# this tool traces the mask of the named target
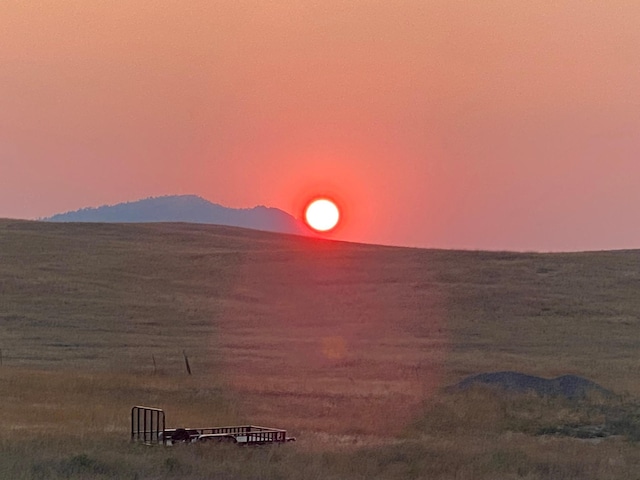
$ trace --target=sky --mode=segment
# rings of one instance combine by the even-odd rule
[[[640,1],[520,0],[313,1],[273,0],[162,0],[0,0],[0,217],[35,219],[70,210],[172,194],[196,194],[221,205],[243,208],[266,204],[300,217],[306,201],[316,194],[332,195],[342,208],[343,221],[332,237],[348,241],[418,247],[532,251],[562,251],[640,248],[640,49]]]

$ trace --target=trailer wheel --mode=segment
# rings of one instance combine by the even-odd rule
[[[174,442],[189,442],[191,437],[189,433],[184,429],[182,428],[178,428],[180,429],[176,429],[171,438],[173,443]]]

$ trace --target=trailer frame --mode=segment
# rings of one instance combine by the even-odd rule
[[[295,441],[295,437],[287,437],[286,430],[276,428],[248,425],[213,427],[196,427],[166,428],[165,414],[162,409],[137,405],[131,408],[131,442],[148,445],[162,444],[166,446],[181,443],[230,443],[242,445],[253,445],[280,444]]]

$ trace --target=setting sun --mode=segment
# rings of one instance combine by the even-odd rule
[[[328,232],[337,226],[340,218],[340,211],[334,202],[325,198],[322,198],[311,201],[305,211],[305,221],[309,227],[319,232]]]

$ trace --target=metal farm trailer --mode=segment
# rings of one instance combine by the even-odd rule
[[[154,444],[171,445],[178,443],[189,443],[206,442],[229,443],[244,445],[253,445],[276,444],[295,441],[295,437],[286,437],[286,430],[251,425],[219,427],[191,428],[166,428],[164,411],[160,409],[135,405],[131,410],[131,441],[150,445]]]

